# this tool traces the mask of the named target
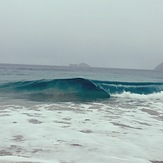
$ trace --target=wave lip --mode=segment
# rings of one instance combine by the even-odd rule
[[[33,101],[85,101],[101,99],[109,98],[110,96],[107,92],[89,80],[82,78],[74,78],[70,79],[62,79],[46,80],[26,81],[21,81],[12,83],[8,83],[1,85],[0,86],[0,91],[4,93],[11,94],[17,98],[26,98]]]

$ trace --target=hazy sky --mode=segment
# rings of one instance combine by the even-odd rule
[[[129,68],[140,68],[151,69],[163,61],[163,0],[0,0],[0,63],[17,63],[59,65],[69,65],[69,63],[79,63],[84,62],[90,64],[91,66],[106,67]]]

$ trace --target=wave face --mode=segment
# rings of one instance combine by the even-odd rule
[[[98,84],[96,85],[98,85],[103,89],[110,94],[120,94],[126,92],[132,93],[134,94],[147,95],[160,92],[163,91],[163,83],[161,82],[162,83],[154,82],[124,82],[108,81],[96,81],[94,82]]]
[[[113,95],[117,94],[121,94],[127,92],[131,94],[146,95],[154,94],[156,93],[163,92],[163,83],[147,82],[124,82],[108,81],[104,81],[90,80],[82,78],[74,78],[70,79],[65,79],[43,80],[25,81],[13,82],[0,85],[0,94],[3,95],[11,96],[15,98],[21,98],[30,100],[35,101],[52,101],[56,102],[67,101],[71,102],[72,101],[88,101],[106,99]]]
[[[34,101],[86,101],[109,98],[110,96],[107,92],[89,80],[81,78],[75,78],[71,79],[64,79],[46,80],[26,81],[24,81],[8,83],[1,85],[0,86],[0,92],[4,94],[11,95],[17,98],[25,98]]]

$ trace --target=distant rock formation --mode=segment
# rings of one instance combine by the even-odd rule
[[[70,67],[77,67],[86,68],[90,67],[88,64],[84,63],[80,63],[79,65],[77,64],[69,64]]]
[[[80,63],[79,66],[80,67],[90,67],[88,64],[84,63]]]
[[[158,65],[154,70],[161,71],[163,71],[163,63],[162,63]]]

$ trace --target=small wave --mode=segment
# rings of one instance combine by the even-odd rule
[[[123,82],[107,81],[96,81],[94,82],[98,84],[96,85],[100,85],[99,86],[110,94],[120,94],[124,92],[128,92],[136,94],[138,94],[142,95],[142,94],[146,95],[156,93],[163,91],[163,83],[151,82]]]
[[[81,78],[75,78],[71,79],[62,79],[46,80],[26,81],[21,81],[12,83],[8,83],[1,85],[0,86],[0,92],[4,94],[8,94],[12,95],[17,98],[26,98],[30,100],[37,101],[85,101],[101,99],[109,98],[110,96],[107,92],[89,80]]]

